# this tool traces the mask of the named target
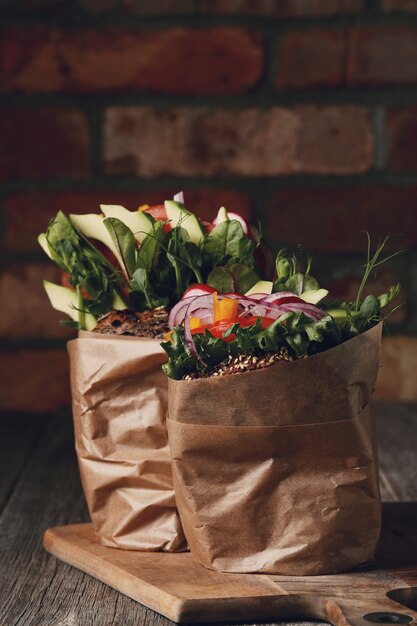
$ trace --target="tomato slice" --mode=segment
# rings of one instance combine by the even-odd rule
[[[173,229],[169,222],[167,222],[168,219],[165,208],[164,204],[154,205],[140,210],[146,213],[150,214],[155,220],[160,220],[166,222],[163,228],[164,232],[168,232]],[[200,223],[204,228],[207,233],[211,232],[215,227],[216,225],[201,219],[199,219]]]
[[[66,272],[62,271],[61,274],[61,285],[75,292],[76,291],[75,289],[72,285],[70,281],[70,274]],[[86,300],[91,300],[91,298],[87,292],[83,289],[81,291],[82,297]]]
[[[166,233],[173,229],[171,225],[167,220],[168,220],[164,204],[159,204],[157,205],[150,206],[146,208],[142,211],[152,216],[156,220],[158,220],[166,222],[163,227],[163,231]]]
[[[222,335],[233,325],[237,323],[243,328],[255,325],[259,317],[254,317],[242,318],[236,317],[218,321],[212,324],[201,326],[192,330],[192,334],[200,334],[204,333],[206,329],[216,338],[222,339],[226,342],[232,342],[236,337],[236,335],[232,333],[226,339]],[[275,321],[273,318],[261,317],[261,328],[265,329]]]
[[[210,233],[216,226],[216,224],[215,224],[199,218],[200,223],[204,228],[207,233]]]
[[[167,220],[167,216],[166,211],[164,204],[160,204],[156,205],[150,206],[144,209],[143,212],[150,214],[155,220],[160,220],[165,221]]]

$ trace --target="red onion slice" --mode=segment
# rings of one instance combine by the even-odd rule
[[[190,319],[194,316],[197,311],[205,310],[209,310],[211,305],[213,311],[214,306],[212,294],[204,296],[199,296],[193,299],[189,304],[185,312],[184,323],[184,335],[186,343],[193,357],[197,360],[204,366],[206,365],[199,355],[195,346],[190,326]]]
[[[174,326],[179,326],[183,322],[186,310],[188,306],[197,296],[190,296],[192,297],[185,298],[179,301],[171,310],[168,320],[168,327],[172,330]]]
[[[173,196],[173,200],[176,202],[178,202],[184,205],[184,192],[182,191],[180,191]]]
[[[314,306],[307,303],[301,304],[303,303],[292,303],[288,304],[282,303],[281,308],[289,312],[301,312],[310,317],[318,321],[326,316],[326,312],[319,308]]]
[[[197,284],[199,285],[194,285],[187,288],[182,297],[182,300],[187,297],[205,295],[214,293],[216,290],[212,287],[208,285],[202,284]]]

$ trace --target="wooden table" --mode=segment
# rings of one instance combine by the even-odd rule
[[[3,425],[0,449],[0,626],[11,626],[166,626],[173,623],[77,570],[59,562],[42,549],[42,536],[45,529],[51,526],[88,521],[88,515],[81,489],[73,446],[71,417],[67,412],[58,415],[46,416],[22,415],[2,416]],[[417,501],[417,405],[401,404],[384,404],[377,407],[377,423],[380,451],[381,485],[383,500],[388,502]]]

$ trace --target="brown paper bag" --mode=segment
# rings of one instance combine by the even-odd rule
[[[190,549],[197,560],[207,567],[224,572],[258,572],[297,575],[329,574],[349,569],[372,559],[380,531],[380,499],[376,450],[371,401],[378,370],[381,330],[380,325],[339,346],[315,356],[255,371],[222,377],[185,381],[169,381],[169,414],[168,427],[177,504]]]
[[[132,550],[161,550],[170,552],[185,549],[186,545],[176,508],[166,427],[167,393],[167,380],[160,367],[166,358],[158,340],[80,332],[79,337],[68,343],[76,447],[82,483],[93,525],[103,545]]]

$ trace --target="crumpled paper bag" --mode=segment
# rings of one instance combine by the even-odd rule
[[[68,342],[76,449],[83,488],[94,528],[103,545],[132,550],[164,551],[171,552],[187,549],[176,507],[166,426],[167,396],[167,380],[161,369],[166,357],[158,339],[103,335],[81,331],[78,338]]]
[[[340,572],[372,560],[379,535],[381,510],[377,458],[371,399],[378,371],[381,331],[381,323],[367,332],[325,352],[308,358],[276,365],[266,369],[222,377],[185,381],[169,381],[169,414],[168,427],[177,504],[188,543],[194,557],[206,567],[225,572],[258,572],[288,575],[314,575]]]

